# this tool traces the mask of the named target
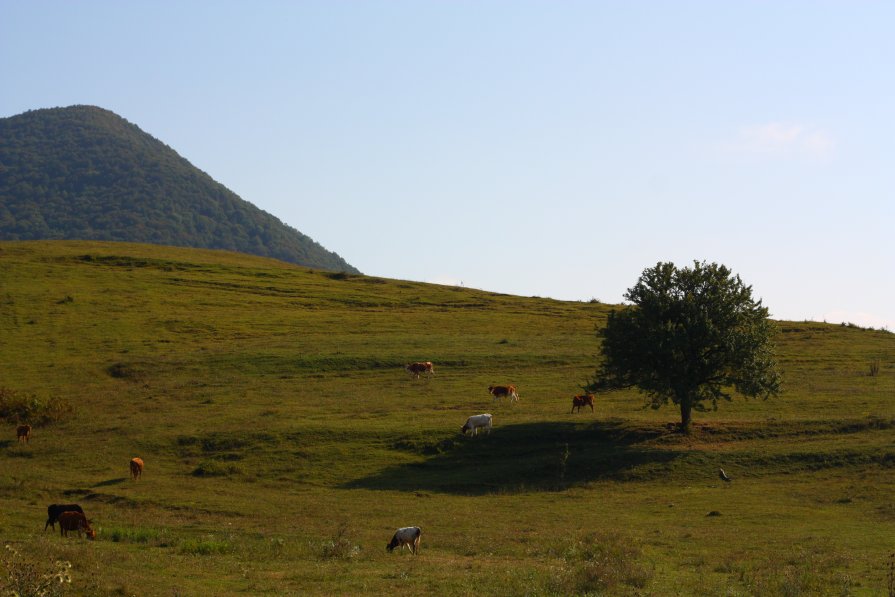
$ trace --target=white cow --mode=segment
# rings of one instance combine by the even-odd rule
[[[472,435],[476,437],[478,428],[485,428],[489,435],[492,427],[492,414],[481,414],[479,415],[470,416],[460,430],[465,435],[468,431],[472,431]]]
[[[390,542],[386,545],[389,552],[393,551],[396,547],[400,547],[402,551],[405,546],[409,547],[412,554],[416,555],[419,550],[421,531],[420,527],[404,527],[397,529]]]

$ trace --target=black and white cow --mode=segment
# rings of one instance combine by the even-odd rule
[[[402,551],[405,546],[409,547],[412,554],[416,555],[419,550],[421,534],[421,528],[415,527],[403,527],[396,530],[391,540],[387,545],[387,551],[392,552],[396,547],[400,547]]]

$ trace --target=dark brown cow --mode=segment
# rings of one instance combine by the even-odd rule
[[[65,512],[78,512],[83,513],[83,509],[77,504],[53,504],[48,506],[47,511],[48,516],[44,531],[51,525],[55,531],[55,523],[57,522],[60,515]]]
[[[32,429],[31,425],[25,424],[17,426],[16,430],[17,436],[17,441],[27,443],[29,442]]]
[[[518,401],[519,399],[515,385],[508,385],[506,386],[489,386],[488,391],[493,396],[493,400],[498,400],[504,397],[509,397],[511,401]]]
[[[132,477],[134,481],[138,480],[141,476],[144,468],[144,463],[141,458],[135,457],[130,462],[130,470]]]
[[[584,395],[577,395],[572,398],[572,408],[571,412],[574,413],[577,407],[579,413],[582,406],[589,406],[594,413],[594,394],[586,394]]]
[[[89,539],[94,540],[96,536],[96,532],[90,527],[90,522],[83,513],[78,512],[68,511],[60,514],[58,518],[61,536],[67,537],[69,531],[77,531],[79,538],[83,531]]]
[[[413,379],[418,379],[421,374],[431,375],[434,376],[434,367],[433,362],[415,362],[405,365],[405,370],[415,377]]]

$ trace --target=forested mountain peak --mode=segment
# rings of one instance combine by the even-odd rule
[[[224,249],[269,257],[321,269],[357,273],[358,270],[305,235],[236,195],[157,139],[111,111],[91,105],[35,110],[0,120],[0,240],[72,239],[141,242],[190,247]]]

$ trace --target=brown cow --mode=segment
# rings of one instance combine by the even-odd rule
[[[130,470],[132,477],[134,481],[138,480],[141,476],[144,468],[144,463],[141,458],[135,457],[130,462]]]
[[[68,511],[60,514],[58,518],[61,536],[67,537],[69,531],[77,531],[80,539],[82,531],[86,534],[89,539],[95,540],[96,532],[90,527],[90,522],[82,512]]]
[[[55,524],[62,513],[71,511],[74,512],[78,512],[83,514],[83,510],[81,506],[77,504],[50,504],[47,509],[48,516],[44,531],[51,525],[55,531]]]
[[[29,442],[32,429],[31,425],[25,424],[17,426],[16,430],[17,436],[17,441],[27,443]]]
[[[509,397],[511,401],[518,401],[519,397],[517,393],[515,385],[508,385],[506,386],[489,386],[488,391],[493,396],[493,400],[498,400],[504,397]]]
[[[406,370],[417,379],[423,374],[434,376],[434,366],[432,362],[426,361],[428,362],[415,362],[405,365],[405,370]]]
[[[572,398],[572,408],[571,412],[574,413],[577,407],[579,413],[582,406],[588,405],[594,413],[594,394],[586,394],[584,395],[577,395]]]

